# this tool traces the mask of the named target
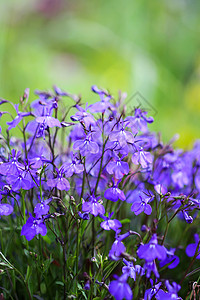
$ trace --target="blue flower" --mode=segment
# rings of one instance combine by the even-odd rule
[[[140,259],[145,259],[146,262],[151,262],[157,258],[160,260],[164,260],[166,258],[167,252],[166,248],[164,246],[158,245],[156,233],[155,235],[154,233],[149,243],[144,245],[140,245],[139,249],[138,249],[137,253]]]
[[[21,235],[24,235],[28,241],[32,240],[35,236],[35,235],[40,234],[43,236],[45,236],[47,233],[47,229],[45,224],[43,220],[43,219],[38,218],[34,218],[30,212],[30,216],[27,221],[26,224],[24,224],[21,231]]]
[[[127,274],[123,274],[123,275],[119,277],[116,274],[115,277],[116,280],[112,281],[111,282],[109,286],[109,292],[114,296],[116,300],[123,300],[121,299],[131,300],[132,298],[132,291],[130,287],[126,281],[127,281]]]

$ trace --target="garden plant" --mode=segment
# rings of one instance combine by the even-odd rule
[[[92,85],[92,92],[97,102],[89,105],[79,96],[65,92],[55,86],[52,92],[35,91],[36,100],[29,102],[29,92],[27,88],[17,105],[1,98],[0,169],[0,279],[0,299],[114,299],[118,300],[149,299],[199,299],[200,269],[198,264],[200,257],[199,218],[200,196],[200,142],[196,142],[192,150],[185,151],[173,148],[174,138],[165,145],[162,141],[161,133],[154,133],[149,130],[154,119],[141,107],[128,108],[125,92],[115,98],[107,91]]]

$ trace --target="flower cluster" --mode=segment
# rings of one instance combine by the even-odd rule
[[[160,136],[150,132],[147,126],[154,121],[140,106],[131,111],[127,110],[122,95],[116,101],[108,91],[93,86],[92,90],[100,99],[94,104],[83,106],[80,97],[61,91],[57,86],[52,93],[36,91],[37,99],[29,105],[27,90],[19,105],[14,105],[16,112],[14,116],[5,110],[1,115],[11,116],[12,120],[7,123],[8,127],[1,129],[0,169],[0,216],[13,215],[13,220],[18,216],[22,221],[21,236],[25,236],[26,240],[31,241],[39,235],[43,237],[51,233],[64,250],[69,243],[67,229],[72,231],[71,237],[79,231],[77,239],[78,260],[76,268],[82,264],[82,273],[87,272],[87,290],[98,282],[118,300],[141,296],[145,299],[182,299],[177,295],[181,287],[171,278],[166,279],[163,270],[174,269],[179,265],[180,259],[175,253],[183,249],[188,257],[199,258],[199,237],[195,233],[195,243],[176,244],[175,240],[171,246],[168,237],[168,228],[175,223],[184,223],[188,226],[198,220],[200,185],[200,143],[196,142],[191,151],[174,150],[171,143],[165,145],[160,141]],[[119,275],[119,269],[114,270],[118,275],[99,274],[95,268],[87,267],[87,259],[98,256],[101,251],[99,243],[105,246],[105,253],[101,253],[102,257],[107,255],[110,263],[118,262],[123,275]],[[21,132],[23,138],[12,138],[12,133],[17,126]],[[87,258],[79,252],[88,244]],[[74,101],[70,108],[65,105],[67,97]],[[1,105],[8,105],[8,101],[1,101]],[[72,275],[77,281],[78,275]],[[140,282],[140,289],[136,288]],[[182,282],[187,274],[183,275]]]

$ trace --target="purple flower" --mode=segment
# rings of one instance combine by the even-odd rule
[[[124,177],[123,176],[128,174],[129,172],[129,166],[127,162],[122,161],[122,158],[117,157],[114,161],[110,161],[106,167],[107,172],[110,174],[114,174],[116,178],[116,179],[120,179]]]
[[[131,127],[133,134],[137,134],[139,130],[140,131],[145,132],[145,134],[148,130],[147,125],[147,123],[152,123],[154,121],[153,117],[146,117],[147,112],[143,111],[139,108],[136,108],[135,110],[135,114],[134,116],[130,116],[125,119],[129,121],[129,125],[127,126]]]
[[[86,109],[83,109],[81,106],[77,105],[76,106],[76,107],[78,110],[74,116],[71,116],[71,120],[73,121],[77,121],[82,122],[85,124],[86,128],[89,128],[90,125],[94,125],[96,124],[96,120],[94,118],[91,114],[87,112],[88,108],[88,106],[86,103]]]
[[[8,130],[12,130],[11,129],[16,127],[23,118],[24,117],[28,116],[30,115],[30,111],[29,113],[23,112],[19,112],[18,108],[19,106],[19,104],[15,104],[14,106],[17,113],[17,115],[11,122],[7,122],[7,125],[9,125]]]
[[[135,265],[134,267],[133,262],[130,262],[125,259],[123,259],[123,262],[127,265],[122,268],[122,272],[127,274],[127,275],[135,280],[136,280],[136,274],[140,275],[140,276],[144,275],[144,269],[139,265]]]
[[[116,239],[113,244],[109,253],[109,257],[113,260],[118,260],[122,253],[124,253],[126,250],[126,248],[123,243],[122,240],[129,236],[131,234],[128,232],[122,235],[120,235],[116,234]]]
[[[132,298],[132,291],[130,287],[126,281],[127,281],[127,276],[128,275],[124,274],[123,275],[119,277],[115,275],[115,279],[117,280],[111,281],[111,282],[109,286],[109,292],[114,296],[116,300],[123,300],[121,299],[131,300]]]
[[[148,164],[152,164],[153,160],[153,155],[152,157],[151,153],[145,151],[144,152],[142,148],[138,149],[134,154],[133,152],[132,158],[132,162],[137,165],[140,164],[142,168],[146,168],[150,165]]]
[[[168,292],[166,292],[161,289],[157,292],[156,296],[155,296],[157,300],[168,300],[183,299],[177,295],[177,294],[180,289],[182,287],[175,282],[171,283],[173,284],[171,285],[168,280],[166,280],[165,284],[168,290]]]
[[[169,264],[168,268],[171,269],[175,268],[178,264],[179,264],[180,260],[178,256],[174,254],[176,249],[174,248],[175,249],[171,249],[168,251],[167,249],[167,256],[164,261],[163,259],[160,263],[160,267],[162,267],[168,264]]]
[[[85,220],[89,220],[90,218],[89,213],[81,213],[79,210],[78,214],[81,219]]]
[[[99,202],[100,197],[98,198],[97,198],[93,195],[91,195],[89,199],[89,201],[85,202],[83,199],[82,209],[85,213],[86,212],[93,214],[95,217],[99,214],[102,214],[102,216],[105,212],[104,206],[100,203]]]
[[[140,259],[145,259],[146,262],[151,262],[157,258],[160,260],[164,260],[166,258],[167,252],[166,248],[164,246],[158,245],[156,233],[155,235],[154,233],[149,243],[142,245],[141,244],[137,252],[137,253]]]
[[[145,291],[144,300],[150,300],[152,299],[154,295],[156,295],[159,290],[161,285],[163,284],[160,282],[154,285],[153,286],[153,281],[154,280],[150,279],[150,282],[152,286],[153,287]]]
[[[12,190],[15,191],[17,191],[21,189],[27,190],[31,189],[35,185],[32,179],[30,174],[25,171],[15,175],[7,175],[6,179],[8,184],[10,184],[12,186]]]
[[[104,220],[100,225],[104,230],[111,230],[111,229],[115,231],[118,231],[119,228],[123,226],[122,225],[120,221],[116,219],[111,220],[111,218],[114,213],[110,213],[112,214],[109,214],[109,217],[101,216]]]
[[[64,173],[64,168],[62,167],[58,170],[57,171],[57,177],[53,179],[48,179],[47,181],[47,185],[52,188],[55,187],[60,190],[63,190],[68,191],[70,189],[70,185],[68,180],[67,179],[63,177]]]
[[[18,151],[17,153],[16,150],[12,149],[11,152],[10,158],[12,158],[10,162],[0,164],[0,174],[5,175],[13,175],[21,173],[19,172],[25,167],[20,163],[18,161],[19,159],[21,155],[22,154]]]
[[[43,220],[44,219],[35,218],[33,217],[31,213],[30,212],[30,216],[27,221],[26,224],[24,224],[21,231],[21,235],[24,235],[28,241],[32,240],[36,234],[42,234],[40,235],[45,236],[47,232],[47,229],[45,224]]]
[[[118,188],[118,185],[120,181],[118,181],[117,184],[113,184],[113,187],[110,188],[105,191],[104,196],[105,198],[114,202],[118,201],[118,199],[122,200],[122,201],[126,200],[126,198],[123,191]]]
[[[192,257],[194,256],[197,249],[197,247],[199,247],[198,252],[200,252],[200,248],[199,243],[200,240],[198,234],[194,234],[194,238],[195,242],[196,243],[190,244],[186,247],[186,252],[187,256]],[[196,259],[200,259],[200,255],[199,253],[196,257]]]
[[[132,133],[128,131],[125,131],[126,126],[123,122],[119,130],[115,130],[110,133],[109,138],[112,142],[118,141],[121,147],[123,147],[127,145],[127,143],[134,143],[134,137]]]
[[[78,159],[76,155],[74,155],[71,151],[71,162],[67,162],[62,165],[63,169],[64,174],[65,172],[66,177],[71,177],[75,172],[75,174],[79,174],[83,172],[84,171],[84,167],[80,160],[81,159]]]
[[[10,204],[0,203],[0,216],[4,215],[8,216],[9,215],[13,212],[13,208]]]
[[[110,102],[109,102],[112,97],[106,92],[97,88],[96,86],[92,86],[92,91],[96,93],[100,96],[101,101],[90,105],[89,108],[89,109],[92,113],[105,112],[105,110],[113,106],[112,105]]]
[[[46,129],[47,125],[49,127],[62,127],[59,120],[51,116],[52,110],[53,107],[52,106],[49,110],[49,107],[44,105],[43,110],[42,116],[40,116],[36,117],[36,122],[42,124]]]
[[[51,200],[52,199],[48,199],[44,201],[42,201],[36,205],[34,209],[34,213],[35,213],[37,218],[39,218],[48,213],[49,209],[50,208],[48,204]]]
[[[148,215],[150,215],[152,213],[152,209],[149,203],[148,205],[148,202],[152,200],[155,197],[153,196],[149,196],[151,197],[144,195],[146,194],[140,194],[136,200],[134,200],[132,207],[131,205],[131,210],[136,214],[134,215],[138,215],[143,212]]]
[[[81,140],[77,140],[74,142],[73,149],[75,150],[79,150],[81,154],[82,155],[84,156],[88,154],[97,154],[99,151],[99,147],[97,143],[93,141],[92,140],[92,134],[90,133],[84,138],[86,139]]]
[[[144,269],[146,272],[146,277],[149,278],[150,278],[151,274],[152,271],[156,277],[157,278],[161,277],[160,276],[158,272],[157,267],[154,259],[153,261],[149,262],[146,261],[144,265]]]

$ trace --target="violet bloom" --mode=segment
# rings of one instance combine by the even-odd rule
[[[125,119],[129,121],[129,125],[127,126],[131,127],[133,134],[137,134],[140,131],[146,133],[148,131],[147,124],[148,123],[152,123],[154,121],[153,117],[147,117],[147,112],[143,111],[139,108],[136,108],[135,110],[135,114],[134,116],[130,116]]]
[[[127,265],[122,268],[122,272],[127,274],[127,275],[135,280],[136,280],[136,274],[140,275],[141,276],[145,274],[143,273],[145,273],[143,268],[139,265],[135,265],[134,267],[133,262],[130,262],[125,259],[123,259],[123,262]]]
[[[123,191],[118,188],[118,185],[120,181],[119,181],[115,184],[112,185],[114,186],[110,188],[105,191],[104,196],[105,198],[114,202],[118,201],[118,199],[122,200],[122,201],[126,200],[126,198]]]
[[[197,247],[199,247],[198,250],[198,252],[200,252],[200,247],[199,242],[200,240],[198,234],[194,234],[194,238],[195,242],[196,243],[190,244],[186,247],[186,252],[187,256],[192,257],[194,256],[197,249]],[[196,257],[196,259],[200,259],[200,254],[198,254]]]
[[[62,176],[64,176],[64,168],[62,167],[58,170],[57,171],[57,177],[53,179],[48,179],[46,183],[47,183],[48,186],[52,188],[56,187],[57,189],[62,190],[68,191],[70,189],[70,185],[68,180]]]
[[[127,276],[128,275],[124,274],[119,277],[116,275],[114,276],[116,280],[110,282],[109,288],[109,292],[114,296],[116,300],[123,300],[121,299],[131,300],[132,298],[132,291],[130,287],[126,281],[127,281]]]
[[[166,292],[161,289],[158,291],[155,297],[158,300],[174,300],[179,299],[181,300],[182,298],[178,296],[178,292],[181,288],[182,287],[175,282],[171,283],[173,284],[171,285],[168,280],[167,281],[166,279],[165,284],[168,290],[168,292]]]
[[[81,213],[79,210],[78,214],[81,219],[85,220],[89,220],[90,218],[89,213],[84,212],[86,213]]]
[[[151,262],[157,258],[159,259],[157,260],[163,260],[166,258],[167,252],[166,248],[164,246],[158,245],[156,233],[155,235],[154,233],[151,239],[148,244],[140,245],[140,246],[137,252],[139,258],[141,259],[145,259],[146,262]]]
[[[189,184],[189,178],[187,173],[185,172],[187,171],[181,170],[177,170],[179,171],[174,171],[172,174],[171,179],[172,177],[172,183],[173,181],[174,185],[180,188],[182,188],[187,185]]]
[[[93,195],[91,195],[89,199],[89,201],[85,202],[83,199],[82,209],[85,213],[86,212],[93,214],[95,217],[99,214],[100,214],[104,215],[105,211],[105,210],[104,206],[100,203],[99,202],[100,197],[97,198]]]
[[[89,128],[90,125],[94,125],[96,124],[96,120],[94,118],[91,114],[87,112],[88,108],[88,106],[86,103],[86,109],[85,109],[78,105],[76,105],[76,107],[78,110],[74,116],[71,116],[71,120],[73,121],[77,121],[82,122],[85,124],[86,128]]]
[[[99,147],[97,143],[93,141],[92,140],[92,134],[90,133],[84,138],[86,139],[77,140],[74,142],[73,149],[75,150],[79,150],[81,154],[81,155],[86,156],[88,154],[97,154],[99,151]]]
[[[122,253],[124,253],[126,250],[126,248],[123,243],[122,240],[129,236],[131,234],[128,232],[122,235],[120,235],[116,234],[116,239],[113,244],[109,253],[109,257],[113,260],[119,260],[120,257]]]
[[[25,224],[22,226],[21,235],[24,235],[28,241],[29,241],[33,239],[35,235],[40,234],[43,236],[45,236],[47,232],[47,229],[45,224],[43,220],[43,219],[34,218],[30,212],[30,216]]]
[[[44,127],[62,127],[59,120],[51,116],[53,107],[50,110],[49,108],[44,106],[43,108],[43,112],[42,116],[40,116],[36,117],[36,122],[44,125]]]
[[[16,150],[12,149],[11,152],[10,158],[12,158],[10,162],[0,164],[0,174],[5,175],[12,175],[19,174],[24,167],[19,161],[18,161],[21,155],[22,154],[18,151],[17,153]]]
[[[6,216],[10,215],[13,211],[13,208],[10,204],[0,203],[0,216],[4,215]]]
[[[189,216],[187,212],[183,210],[183,212],[182,210],[183,216],[185,220],[188,224],[190,224],[194,221],[193,220],[192,216]]]
[[[171,249],[168,251],[167,249],[167,256],[164,261],[163,259],[160,263],[160,267],[164,267],[165,265],[169,264],[168,267],[169,269],[173,269],[174,268],[179,264],[180,260],[178,256],[174,254],[176,249],[174,248],[175,249]]]
[[[134,137],[132,133],[128,131],[125,130],[125,129],[127,125],[123,122],[120,129],[118,130],[113,130],[109,135],[109,140],[113,142],[118,141],[121,147],[123,147],[127,145],[127,143],[134,143]]]
[[[152,200],[155,197],[153,196],[149,196],[151,197],[144,195],[146,194],[139,194],[137,199],[135,200],[134,201],[132,207],[131,205],[131,210],[136,214],[134,215],[138,215],[143,212],[147,215],[150,215],[152,213],[152,209],[149,203],[148,205],[148,202]]]
[[[153,286],[153,281],[154,280],[150,279],[150,282],[152,286],[151,288],[145,291],[144,300],[151,300],[154,296],[155,295],[156,295],[159,290],[161,285],[163,284],[160,282],[154,285]]]
[[[122,161],[122,158],[117,157],[114,161],[111,161],[107,164],[106,169],[109,174],[114,174],[117,180],[118,179],[122,179],[125,174],[126,176],[129,172],[129,166],[127,162]]]
[[[23,112],[19,112],[18,108],[19,106],[19,104],[15,104],[14,106],[17,113],[17,115],[11,122],[7,122],[7,125],[9,125],[8,130],[12,130],[11,129],[16,127],[20,122],[23,118],[24,117],[28,116],[32,113],[28,112],[29,113]]]
[[[121,226],[122,228],[122,225],[120,221],[116,219],[111,220],[111,218],[114,213],[114,212],[110,214],[109,215],[108,217],[102,216],[100,217],[104,219],[104,221],[99,225],[105,230],[111,230],[111,229],[115,231],[118,231]]]
[[[106,109],[107,109],[113,106],[109,101],[113,97],[104,91],[99,89],[95,86],[92,86],[92,91],[96,93],[100,96],[101,101],[90,105],[89,108],[89,109],[92,113],[96,113],[100,112],[102,113],[106,111]]]
[[[6,179],[7,183],[11,185],[13,191],[19,191],[20,189],[29,190],[35,185],[33,179],[32,181],[31,175],[26,172],[21,172],[21,173],[14,175],[7,175]]]
[[[44,201],[42,201],[36,205],[34,209],[34,213],[35,213],[37,218],[39,218],[48,213],[50,207],[48,206],[50,205],[48,205],[51,200],[52,199],[48,199]]]
[[[153,160],[153,157],[150,152],[144,151],[140,146],[140,149],[134,153],[133,152],[132,158],[132,162],[137,165],[139,165],[140,164],[142,168],[146,168],[149,167],[149,164],[152,164]]]
[[[82,163],[81,164],[81,160],[77,158],[76,154],[74,155],[71,151],[71,162],[67,162],[62,165],[63,169],[64,174],[65,172],[66,177],[71,177],[75,172],[75,174],[79,174],[83,172],[84,171],[84,167]]]
[[[146,261],[144,265],[144,269],[146,272],[146,277],[149,278],[150,278],[151,274],[152,271],[156,277],[157,278],[161,277],[160,276],[158,272],[157,267],[154,259],[153,261],[149,262]]]

